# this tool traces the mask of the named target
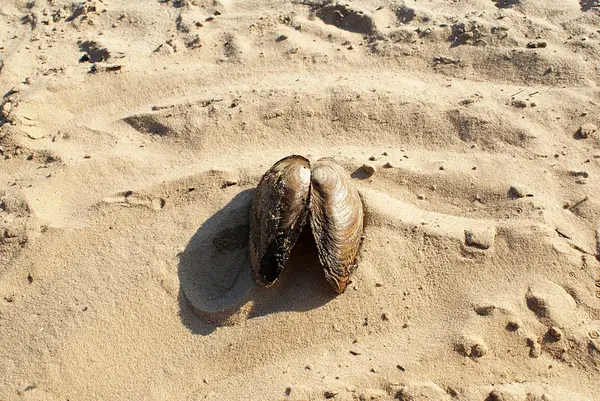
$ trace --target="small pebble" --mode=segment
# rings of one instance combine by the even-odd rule
[[[527,103],[525,101],[519,100],[513,100],[511,103],[512,106],[518,108],[525,108],[527,107]]]
[[[424,382],[420,383],[414,383],[403,386],[397,394],[396,399],[407,401],[416,401],[433,400],[437,401],[450,399],[448,393],[441,388],[436,384],[432,382]]]
[[[467,357],[473,358],[473,359],[481,357],[488,353],[488,348],[486,344],[480,338],[468,336],[463,338],[456,346],[456,350],[461,354]]]
[[[598,129],[596,125],[589,123],[581,126],[580,127],[576,133],[576,138],[581,139],[586,139],[592,136]]]
[[[439,169],[440,170],[445,170],[445,167],[444,166],[440,166]]]
[[[383,168],[391,168],[395,167],[389,162],[386,162],[383,166]]]
[[[520,185],[517,184],[510,187],[507,194],[510,198],[515,199],[526,197],[532,197],[533,195],[532,191],[531,191],[524,187]]]
[[[520,327],[520,326],[519,322],[512,320],[507,323],[506,328],[507,330],[512,332],[517,331]]]
[[[326,391],[324,394],[325,398],[328,399],[334,398],[340,392],[334,391]]]
[[[382,287],[383,285],[383,283],[381,282],[376,282],[375,285],[377,287]]]
[[[572,176],[579,177],[587,178],[589,177],[589,173],[586,171],[571,171],[570,173]]]
[[[541,355],[542,349],[541,351],[541,346],[536,340],[532,338],[528,338],[527,340],[527,344],[530,348],[530,351],[529,356],[533,358],[537,358]]]
[[[4,117],[8,117],[11,112],[12,108],[12,103],[7,101],[7,102],[3,104],[0,110],[2,116]]]
[[[525,46],[528,48],[546,48],[547,46],[547,42],[545,41],[531,41]]]
[[[225,188],[239,184],[238,183],[238,181],[234,180],[225,180],[221,186],[221,188]]]
[[[468,246],[484,250],[489,249],[493,246],[495,241],[496,231],[495,227],[491,226],[485,226],[481,227],[471,228],[465,230],[465,244]]]
[[[376,167],[370,164],[364,164],[362,167],[363,171],[368,174],[371,175],[375,173],[376,171]]]
[[[549,336],[556,341],[560,341],[563,336],[563,334],[559,327],[553,326],[549,328],[548,334]]]
[[[377,160],[375,156],[370,156],[369,159],[371,161],[376,161]]]
[[[521,391],[517,390],[514,391],[509,389],[498,389],[500,388],[492,390],[489,394],[485,401],[518,401],[525,400],[525,394],[522,394]],[[545,397],[543,401],[546,401]],[[536,396],[536,400],[538,399]]]
[[[383,315],[381,316],[383,321],[389,321],[391,316],[389,313],[385,312],[381,314]]]
[[[421,194],[417,195],[417,198],[420,200],[424,200],[425,198],[425,196]]]

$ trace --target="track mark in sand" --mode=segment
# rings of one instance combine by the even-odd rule
[[[454,128],[454,130],[461,141],[469,143],[474,143],[486,150],[493,150],[506,145],[523,148],[527,147],[535,136],[526,127],[514,121],[508,121],[499,115],[490,114],[486,115],[477,110],[450,109],[446,112],[446,116]],[[490,136],[490,132],[494,132],[494,136]]]
[[[326,24],[335,26],[341,29],[351,32],[365,34],[370,34],[374,33],[375,25],[372,17],[365,12],[357,9],[347,4],[333,3],[331,4],[322,4],[314,5],[311,7],[316,16]]]
[[[161,106],[154,105],[151,112],[136,114],[125,117],[122,120],[139,132],[154,137],[158,137],[165,138],[169,137],[191,139],[202,142],[203,135],[198,135],[198,132],[205,132],[207,129],[207,122],[212,123],[214,115],[221,109],[226,108],[226,106],[222,106],[217,109],[216,103],[223,101],[223,99],[206,99],[204,100]],[[208,109],[201,111],[204,108]]]
[[[165,207],[166,203],[165,199],[160,197],[156,197],[134,193],[133,191],[125,191],[108,198],[105,198],[101,203],[108,204],[114,204],[127,207],[145,207],[157,211],[162,209]]]

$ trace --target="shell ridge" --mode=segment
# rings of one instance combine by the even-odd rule
[[[363,211],[362,202],[348,175],[342,167],[332,162],[325,161],[317,163],[313,170],[312,187],[313,194],[310,211],[311,223],[320,261],[323,266],[327,279],[337,292],[343,292],[351,275],[356,267],[356,262],[363,225]]]

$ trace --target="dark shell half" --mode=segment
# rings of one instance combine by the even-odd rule
[[[303,157],[294,155],[285,158],[279,161],[264,174],[259,183],[253,198],[250,222],[250,256],[255,278],[258,284],[264,286],[270,286],[277,280],[307,219],[310,188],[310,162]]]

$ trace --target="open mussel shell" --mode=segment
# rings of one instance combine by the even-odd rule
[[[270,286],[277,280],[309,216],[313,235],[317,248],[319,259],[324,269],[326,278],[336,292],[340,293],[344,291],[357,264],[357,257],[361,242],[363,230],[363,205],[359,194],[346,171],[332,160],[324,159],[318,160],[311,172],[310,162],[303,157],[293,155],[280,160],[264,174],[259,183],[254,196],[250,220],[250,257],[256,282],[263,286]]]
[[[306,223],[311,182],[310,162],[303,157],[294,155],[280,160],[264,174],[259,183],[253,198],[250,222],[250,257],[256,282],[263,286],[270,286],[277,280],[303,227]]]
[[[312,169],[310,205],[310,221],[320,261],[324,268],[326,279],[339,294],[345,290],[352,272],[356,269],[358,253],[362,239],[364,219],[363,205],[359,193],[352,183],[351,179],[343,168],[331,160],[323,159],[318,161]]]

